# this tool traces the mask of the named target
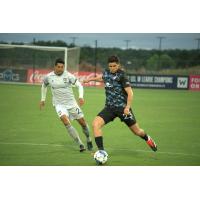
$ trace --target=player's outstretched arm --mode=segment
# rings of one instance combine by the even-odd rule
[[[82,84],[78,81],[80,80],[76,80],[75,86],[78,87],[79,99],[79,104],[81,107],[84,103],[84,97],[83,99],[84,93],[83,87]]]
[[[83,98],[79,98],[79,104],[81,107],[84,103],[84,99]]]
[[[102,76],[103,75],[98,75],[100,76],[93,77],[83,80],[83,83],[87,83],[91,81],[95,81],[102,82],[103,81]]]

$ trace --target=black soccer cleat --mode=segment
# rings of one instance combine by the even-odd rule
[[[157,145],[156,144],[150,136],[148,136],[148,140],[146,142],[151,149],[155,152],[157,151]]]
[[[84,152],[86,149],[84,146],[84,145],[81,144],[80,147],[80,152]]]
[[[87,144],[87,148],[90,152],[91,151],[93,150],[93,146],[92,141],[88,141]]]

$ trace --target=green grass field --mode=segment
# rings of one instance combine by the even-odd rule
[[[132,106],[136,116],[137,120],[142,128],[153,137],[158,146],[158,151],[154,154],[144,141],[132,134],[126,126],[117,119],[103,128],[104,134],[104,142],[105,148],[109,155],[109,159],[106,166],[187,166],[200,165],[200,92],[169,90],[134,89],[134,101]],[[77,147],[67,133],[65,128],[62,124],[52,106],[50,89],[49,88],[46,106],[43,111],[39,111],[40,90],[40,86],[18,85],[0,84],[0,166],[96,166],[91,153],[87,151],[83,153],[79,152]],[[103,107],[105,98],[104,93],[104,89],[92,88],[85,88],[85,104],[82,108],[91,128],[92,120]],[[75,120],[72,124],[76,127],[84,141],[86,140]]]

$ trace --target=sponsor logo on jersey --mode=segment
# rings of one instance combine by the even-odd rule
[[[108,82],[106,82],[105,87],[109,88],[114,87]]]
[[[113,80],[117,80],[118,82],[119,78],[117,75],[113,77]]]
[[[63,78],[64,83],[67,83],[67,78]]]

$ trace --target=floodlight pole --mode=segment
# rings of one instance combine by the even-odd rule
[[[35,83],[35,71],[36,57],[35,53],[36,53],[34,50],[33,55],[33,70],[32,68],[33,72],[33,78],[32,81],[34,85]]]
[[[159,51],[158,64],[159,69],[160,67],[160,59],[162,48],[162,40],[166,38],[164,37],[157,37],[159,40]]]
[[[65,66],[65,70],[67,70],[68,66],[67,67],[67,62],[68,50],[69,49],[65,48],[64,57]]]
[[[200,50],[200,38],[195,39],[197,40],[197,50]]]
[[[129,47],[129,42],[130,44],[131,40],[124,40],[126,43],[126,49],[130,48]]]
[[[99,41],[95,40],[95,44],[94,55],[94,68],[95,66],[94,74],[96,78],[96,72],[97,68],[96,70],[97,64],[97,50],[98,42]],[[95,85],[96,85],[96,84],[95,83]]]
[[[124,40],[126,43],[126,50],[130,49],[129,48],[129,42],[130,44],[131,40]],[[124,64],[124,67],[127,74],[127,68]],[[126,64],[126,63],[125,62],[125,64]]]
[[[162,49],[162,40],[166,38],[164,37],[157,37],[159,40],[159,49],[160,53]]]
[[[33,38],[33,46],[36,42],[36,38]]]
[[[71,37],[72,41],[72,43],[75,47],[75,42],[78,37]]]

